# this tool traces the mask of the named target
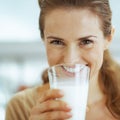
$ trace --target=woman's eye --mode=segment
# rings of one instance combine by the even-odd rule
[[[91,40],[82,40],[80,43],[80,45],[89,45],[93,43],[93,41]]]
[[[92,48],[94,44],[93,45],[94,41],[93,40],[85,39],[86,40],[82,40],[80,43],[80,46],[84,48],[88,48],[86,49],[91,48]]]
[[[49,42],[51,43],[49,44],[60,45],[64,45],[64,43],[60,40],[53,40]]]

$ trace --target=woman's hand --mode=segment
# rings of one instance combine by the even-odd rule
[[[42,94],[37,102],[36,106],[34,106],[31,112],[29,120],[64,120],[69,118],[73,115],[70,114],[71,108],[64,102],[60,100],[56,100],[54,99],[63,97],[63,93],[60,90],[56,89],[50,89],[46,91]]]

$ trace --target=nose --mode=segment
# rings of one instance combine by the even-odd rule
[[[71,46],[65,49],[67,50],[64,51],[64,55],[63,58],[64,56],[63,61],[64,63],[77,64],[77,63],[84,64],[85,62],[83,58],[82,52],[78,47],[74,46]]]

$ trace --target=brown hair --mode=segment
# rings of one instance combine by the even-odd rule
[[[43,85],[44,84],[45,84],[49,82],[48,75],[48,71],[47,73],[48,69],[45,69],[42,74]]]
[[[111,20],[112,14],[108,0],[39,0],[39,3],[41,10],[39,21],[39,24],[41,33],[41,37],[44,38],[44,23],[46,14],[47,14],[53,10],[60,8],[69,9],[71,8],[76,9],[83,8],[88,9],[95,13],[100,18],[101,22],[101,28],[103,32],[105,37],[109,36],[111,33]],[[108,50],[107,49],[104,53],[104,59],[103,64],[100,71],[100,75],[101,79],[100,78],[99,82],[101,89],[103,92],[107,97],[106,105],[111,113],[117,118],[120,119],[120,90],[119,86],[120,74],[120,66],[112,59]]]

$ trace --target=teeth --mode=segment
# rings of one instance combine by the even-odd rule
[[[73,73],[81,71],[79,70],[81,69],[75,68],[65,67],[64,65],[64,69],[69,72]]]

